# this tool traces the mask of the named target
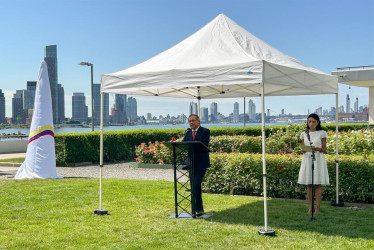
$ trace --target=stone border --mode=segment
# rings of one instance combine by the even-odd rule
[[[173,165],[169,164],[156,164],[144,163],[134,162],[130,162],[129,165],[130,168],[145,168],[162,169],[173,169]]]

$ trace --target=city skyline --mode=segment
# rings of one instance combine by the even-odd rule
[[[224,1],[192,1],[189,5],[172,1],[155,2],[105,1],[90,1],[90,6],[84,1],[67,1],[63,3],[36,0],[31,3],[26,1],[3,3],[0,12],[0,21],[3,32],[8,38],[2,40],[0,47],[4,60],[0,60],[0,86],[6,98],[6,116],[11,116],[11,99],[17,89],[25,89],[26,81],[36,81],[40,63],[43,58],[43,50],[45,46],[58,45],[58,83],[65,89],[65,116],[72,117],[72,96],[74,92],[84,92],[86,97],[86,105],[91,107],[90,80],[89,70],[78,65],[83,60],[94,64],[94,83],[99,83],[101,74],[114,72],[141,62],[174,45],[195,32],[220,13],[224,13],[253,34],[286,54],[322,71],[329,73],[339,67],[346,66],[373,65],[374,51],[372,45],[374,38],[370,24],[372,2],[360,0],[351,5],[349,1],[341,1],[339,7],[331,1],[314,1],[310,3],[303,1],[238,1],[228,3]],[[285,113],[304,114],[321,106],[325,109],[335,106],[335,95],[320,96],[274,97],[265,97],[265,108],[280,113],[283,107]],[[153,114],[173,115],[188,114],[189,102],[197,100],[153,97],[134,96],[138,101],[138,114],[145,116],[149,111]],[[351,96],[352,107],[357,97],[362,104],[368,104],[368,92],[367,88],[351,87],[339,84],[339,106],[345,105],[347,93]],[[233,112],[232,105],[237,101],[241,114],[243,110],[243,99],[218,99],[213,100],[201,100],[201,107],[210,107],[211,102],[217,102],[220,113],[227,115]],[[39,17],[30,21],[25,18],[30,12]],[[258,108],[261,104],[260,98],[251,98]],[[114,102],[114,95],[109,95],[110,107]],[[350,20],[340,13],[350,12]],[[102,36],[109,31],[113,36]],[[23,37],[27,37],[29,42],[25,43]],[[349,32],[349,37],[340,35]],[[59,14],[55,15],[55,9],[59,9]],[[81,20],[90,20],[89,24]],[[248,10],[254,10],[248,15]],[[271,14],[271,19],[265,18]]]

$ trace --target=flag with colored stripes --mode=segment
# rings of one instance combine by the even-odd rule
[[[41,64],[38,81],[35,94],[34,109],[30,130],[27,150],[25,160],[17,172],[15,179],[34,179],[57,178],[62,178],[57,176],[56,169],[55,146],[53,120],[52,105],[50,85],[47,66],[44,60]]]

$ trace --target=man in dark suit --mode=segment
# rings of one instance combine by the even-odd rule
[[[209,152],[203,152],[195,151],[194,156],[194,176],[195,174],[194,183],[195,194],[196,214],[197,216],[201,216],[204,211],[203,207],[202,194],[202,190],[201,185],[205,174],[207,169],[210,165]],[[195,114],[191,114],[188,119],[189,124],[190,128],[185,132],[184,136],[183,141],[200,141],[208,147],[210,139],[210,130],[206,128],[200,126],[200,118]]]

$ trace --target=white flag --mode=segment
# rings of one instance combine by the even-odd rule
[[[63,178],[58,176],[57,177],[56,169],[55,146],[53,121],[52,104],[50,86],[46,61],[42,61],[40,69],[38,82],[36,88],[33,116],[30,129],[28,144],[25,160],[15,176],[15,179],[34,179],[57,178]]]

